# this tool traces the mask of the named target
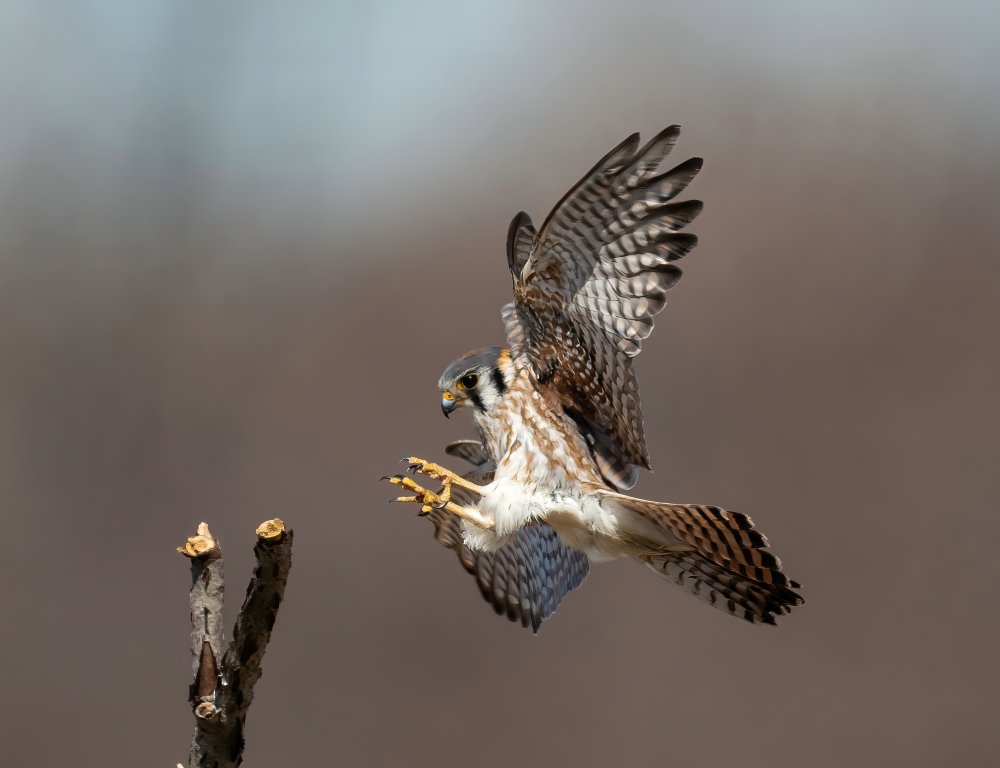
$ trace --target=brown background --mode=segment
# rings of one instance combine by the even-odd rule
[[[94,3],[77,12],[24,1],[0,10],[0,513],[4,522],[1,732],[4,765],[168,766],[185,757],[189,738],[186,564],[172,549],[205,518],[226,546],[232,615],[249,574],[254,525],[278,514],[297,530],[294,571],[249,721],[248,765],[646,765],[929,766],[990,764],[997,749],[997,513],[1000,140],[1000,14],[988,4],[752,3],[442,6],[432,4]],[[693,192],[708,202],[684,278],[638,364],[655,473],[639,482],[644,497],[718,503],[754,515],[809,601],[776,629],[750,627],[709,609],[629,562],[599,566],[537,638],[494,617],[449,554],[433,545],[428,524],[393,506],[378,478],[409,452],[431,456],[471,426],[441,419],[434,382],[443,366],[466,349],[502,340],[498,310],[510,292],[503,248],[508,219],[522,207],[538,218],[597,157],[634,129],[649,134],[674,121],[686,128],[675,158],[707,158]]]

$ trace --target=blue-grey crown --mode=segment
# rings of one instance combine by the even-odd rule
[[[494,346],[472,350],[448,365],[440,377],[438,384],[440,389],[446,389],[458,378],[469,370],[493,369],[497,365],[503,347]]]

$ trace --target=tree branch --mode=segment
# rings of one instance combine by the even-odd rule
[[[224,586],[222,551],[205,522],[200,524],[196,535],[189,538],[178,551],[191,559],[192,586],[190,591],[192,670],[193,678],[189,691],[189,700],[195,716],[196,726],[188,761],[189,768],[234,768],[242,762],[244,723],[256,684],[262,673],[261,664],[284,592],[291,564],[292,530],[286,530],[282,521],[276,518],[261,524],[256,530],[258,539],[254,549],[257,564],[235,626],[231,643],[223,649],[222,615]]]

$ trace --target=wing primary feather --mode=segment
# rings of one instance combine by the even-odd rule
[[[703,159],[695,156],[664,173],[648,180],[643,190],[634,192],[629,202],[644,200],[652,205],[665,203],[670,201],[686,188],[697,175],[703,167]]]
[[[642,148],[635,152],[634,157],[628,166],[619,173],[619,183],[615,186],[613,191],[618,195],[627,190],[631,190],[643,183],[671,152],[680,134],[680,125],[671,125],[661,131]]]
[[[618,145],[610,151],[585,174],[578,183],[568,190],[550,212],[539,231],[544,232],[566,203],[571,200],[579,193],[586,190],[588,185],[592,183],[596,175],[617,171],[634,155],[640,139],[639,133],[633,133]]]
[[[508,264],[511,272],[515,278],[519,277],[523,268],[529,257],[536,233],[529,215],[522,211],[517,214],[512,221],[508,230],[507,247]]]
[[[631,207],[620,212],[607,224],[602,226],[598,234],[603,242],[634,231],[651,220],[665,226],[673,232],[684,228],[700,214],[704,204],[699,200],[690,200],[677,203],[650,204],[646,201],[635,202]]]

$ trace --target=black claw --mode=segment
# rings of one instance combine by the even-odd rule
[[[429,515],[429,512],[419,511],[416,514],[416,516],[421,517],[425,517]]]
[[[445,500],[446,501],[442,501],[439,505],[434,504],[430,505],[433,509],[438,510],[443,510],[446,506],[448,502]]]
[[[417,470],[422,466],[422,464],[416,463],[412,463],[408,465],[408,469],[412,474],[416,474]]]
[[[385,475],[380,478],[380,481],[384,481],[389,480],[392,478],[388,475]]]

